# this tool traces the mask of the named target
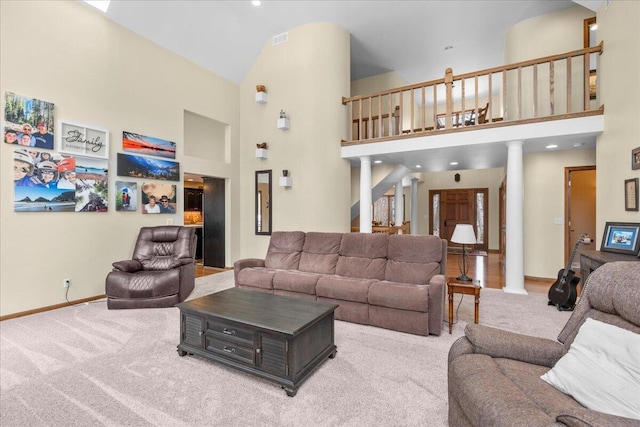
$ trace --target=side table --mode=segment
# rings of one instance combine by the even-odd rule
[[[479,303],[481,287],[473,282],[465,282],[457,280],[455,277],[447,277],[447,283],[449,306],[449,333],[452,334],[453,317],[454,293],[473,295],[475,296],[475,312],[474,321],[477,325],[479,321]]]

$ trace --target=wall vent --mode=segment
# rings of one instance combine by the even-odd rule
[[[273,37],[273,46],[275,46],[284,43],[288,41],[288,32],[286,32],[277,35]]]

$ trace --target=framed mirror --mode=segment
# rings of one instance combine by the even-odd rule
[[[255,171],[255,235],[271,235],[272,229],[272,203],[271,199],[272,193],[272,171],[270,170]]]

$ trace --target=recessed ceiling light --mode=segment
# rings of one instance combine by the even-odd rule
[[[380,164],[383,162],[380,160],[375,160],[374,163],[376,164]]]
[[[457,162],[453,161],[455,162],[450,162],[450,165],[454,166],[459,164],[457,163],[459,162]]]
[[[579,147],[584,146],[584,143],[575,143],[574,142],[573,147]]]
[[[104,13],[106,13],[109,7],[111,0],[84,0],[86,3],[96,8]]]
[[[448,45],[446,46],[445,46],[444,50],[449,50],[453,49],[453,46],[452,45]]]
[[[417,164],[419,165],[416,165],[416,168],[421,168],[421,165]]]
[[[549,149],[557,148],[559,146],[555,144],[551,144],[549,145],[548,145],[544,148]]]
[[[259,0],[252,0],[251,3],[253,6],[257,7],[261,5],[261,1]]]

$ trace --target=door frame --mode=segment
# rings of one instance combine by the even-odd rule
[[[474,247],[483,250],[488,251],[489,245],[488,239],[489,233],[489,188],[472,188],[460,189],[456,188],[440,189],[435,189],[429,190],[429,197],[428,201],[429,205],[429,234],[433,235],[434,230],[433,229],[433,196],[438,193],[439,197],[439,216],[440,230],[443,226],[442,203],[443,199],[443,192],[450,191],[468,190],[473,193],[472,202],[474,207],[473,211],[477,217],[476,200],[476,196],[479,192],[484,194],[483,220],[484,224],[483,243],[475,245]],[[477,234],[477,228],[475,222],[473,226]],[[479,248],[478,245],[482,245]]]
[[[575,242],[570,242],[570,230],[571,226],[570,222],[571,214],[570,200],[571,196],[571,191],[570,178],[571,172],[577,171],[596,170],[596,165],[586,165],[588,166],[565,167],[564,174],[564,196],[565,194],[564,203],[564,260],[563,265],[567,264],[571,252],[572,252]]]

